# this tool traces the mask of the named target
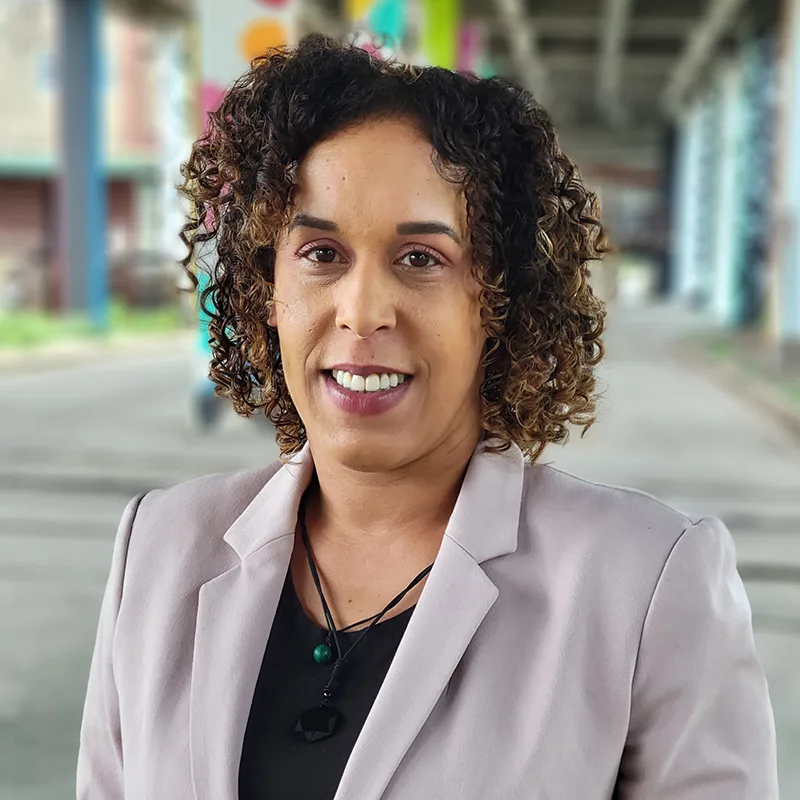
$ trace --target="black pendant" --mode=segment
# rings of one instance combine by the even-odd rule
[[[343,715],[335,709],[325,705],[319,705],[300,714],[294,729],[294,733],[308,744],[330,737],[336,730],[338,724],[343,719]]]

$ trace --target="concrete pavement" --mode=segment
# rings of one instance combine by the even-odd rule
[[[0,376],[0,584],[0,800],[59,800],[73,796],[77,735],[101,595],[108,572],[113,536],[126,501],[140,490],[214,472],[232,470],[272,461],[278,453],[265,427],[227,414],[219,431],[199,436],[190,426],[188,387],[193,370],[188,343],[183,354],[172,349],[145,357],[98,361],[68,368]]]
[[[59,370],[0,375],[0,595],[0,800],[53,800],[72,796],[77,734],[100,597],[107,574],[114,531],[125,502],[138,490],[212,472],[236,469],[269,461],[277,454],[265,427],[227,415],[220,430],[202,437],[188,425],[189,350],[156,352],[145,358],[106,359]],[[670,309],[619,310],[609,335],[609,358],[602,375],[608,386],[599,424],[584,438],[545,452],[544,459],[591,479],[639,487],[686,511],[720,515],[734,532],[754,611],[759,648],[769,677],[779,726],[783,798],[800,797],[800,583],[776,578],[773,566],[800,566],[800,446],[779,426],[733,395],[675,360],[671,343],[688,321]]]

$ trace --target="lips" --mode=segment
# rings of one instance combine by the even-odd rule
[[[329,396],[340,410],[356,415],[371,416],[383,413],[397,406],[406,395],[413,381],[413,376],[373,365],[364,366],[349,364],[322,371]]]

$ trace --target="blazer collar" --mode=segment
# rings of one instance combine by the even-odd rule
[[[229,528],[223,537],[225,542],[232,547],[239,557],[243,559],[282,537],[295,534],[299,504],[312,478],[314,468],[309,445],[305,444],[302,450],[284,463]]]
[[[525,469],[524,456],[515,444],[503,453],[488,453],[486,443],[480,443],[471,460],[445,534],[456,542],[479,563],[515,551]],[[234,522],[223,537],[242,560],[276,539],[295,533],[299,503],[312,478],[314,466],[309,444],[281,467]]]
[[[463,484],[446,530],[446,536],[454,540],[478,563],[517,551],[518,528],[525,472],[525,462],[522,452],[515,444],[503,453],[487,453],[488,443],[480,443],[470,462]]]

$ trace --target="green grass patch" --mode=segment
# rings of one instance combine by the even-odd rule
[[[792,404],[800,407],[800,376],[795,373],[786,375],[769,374],[761,364],[751,356],[746,355],[737,349],[735,336],[718,333],[705,336],[691,333],[683,338],[684,344],[700,350],[716,361],[727,362],[735,367],[744,378],[759,381],[769,386]]]
[[[185,323],[179,307],[173,306],[159,309],[143,310],[138,310],[127,308],[122,304],[116,303],[111,305],[110,318],[110,329],[112,333],[125,334],[135,334],[139,333],[150,334],[168,333],[184,327]]]
[[[797,380],[790,381],[783,387],[786,394],[790,401],[800,406],[800,379],[795,379]]]
[[[723,333],[710,333],[694,331],[685,332],[679,339],[683,346],[689,347],[695,350],[699,350],[719,360],[731,360],[734,356],[734,342],[732,337]]]
[[[34,311],[0,312],[0,350],[41,347],[51,344],[95,339],[106,340],[117,337],[157,335],[179,330],[186,326],[178,306],[156,309],[132,309],[119,302],[113,302],[110,307],[107,331],[98,332],[94,329],[89,319],[81,315],[60,316]]]
[[[711,355],[718,359],[725,360],[730,360],[733,356],[733,344],[730,339],[722,338],[716,338],[709,341],[708,346],[708,350]]]

